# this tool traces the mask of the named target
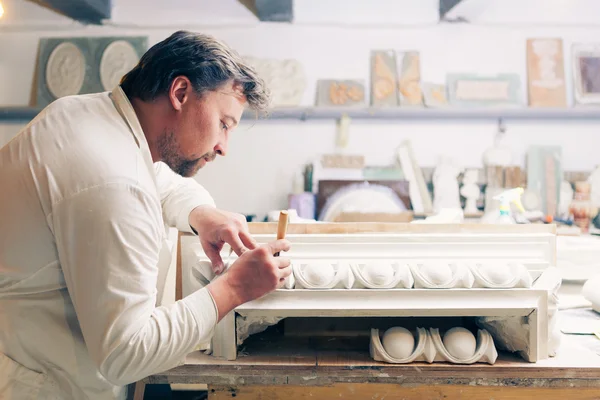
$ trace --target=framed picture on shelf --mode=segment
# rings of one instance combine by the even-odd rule
[[[534,107],[554,107],[558,108],[567,106],[566,86],[565,79],[563,51],[562,39],[558,38],[531,38],[527,40],[527,66],[528,100],[529,106]]]
[[[317,100],[316,104],[318,107],[329,106],[365,106],[365,85],[363,81],[359,80],[318,80],[317,85]]]
[[[396,53],[397,74],[398,84],[398,101],[400,106],[423,106],[423,94],[421,85],[420,64],[420,54],[416,51],[408,51],[404,52],[400,51]]]
[[[118,84],[121,78],[135,66],[147,48],[147,37],[140,36],[130,37],[45,37],[40,39],[36,69],[35,106],[44,107],[57,99],[65,96],[110,91]]]
[[[498,107],[517,106],[521,105],[519,100],[520,80],[518,74],[501,74],[494,76],[482,76],[474,74],[447,74],[447,82],[448,98],[451,105],[455,106],[464,107],[498,106]]]
[[[438,84],[426,82],[422,83],[424,105],[431,108],[442,107],[448,106],[447,92],[446,85],[442,84]]]
[[[398,105],[398,87],[396,61],[396,56],[395,51],[389,50],[373,50],[371,54],[371,105],[375,107],[386,107]]]
[[[575,44],[573,47],[573,64],[574,86],[574,95],[576,104],[600,104],[600,44]]]

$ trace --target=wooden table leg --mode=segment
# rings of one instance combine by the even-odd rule
[[[128,387],[127,400],[142,400],[144,399],[144,395],[146,383],[143,382],[143,381],[139,381],[135,383],[128,385]]]

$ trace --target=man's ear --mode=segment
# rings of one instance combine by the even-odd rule
[[[169,92],[169,99],[172,105],[175,110],[180,111],[184,103],[190,98],[192,86],[190,80],[185,76],[177,76],[172,82]]]

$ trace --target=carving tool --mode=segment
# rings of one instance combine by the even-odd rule
[[[277,240],[284,239],[286,234],[288,223],[288,212],[286,211],[281,211],[279,217],[278,221],[277,236]],[[280,254],[280,252],[276,252],[273,256],[278,257]]]

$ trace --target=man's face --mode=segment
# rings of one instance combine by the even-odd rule
[[[225,157],[230,133],[238,124],[241,118],[246,100],[240,88],[229,82],[217,90],[205,93],[199,98],[190,88],[186,89],[186,99],[180,105],[181,109],[176,113],[174,118],[158,140],[158,149],[160,157],[173,171],[184,177],[192,176],[209,161],[213,161],[218,154]]]

